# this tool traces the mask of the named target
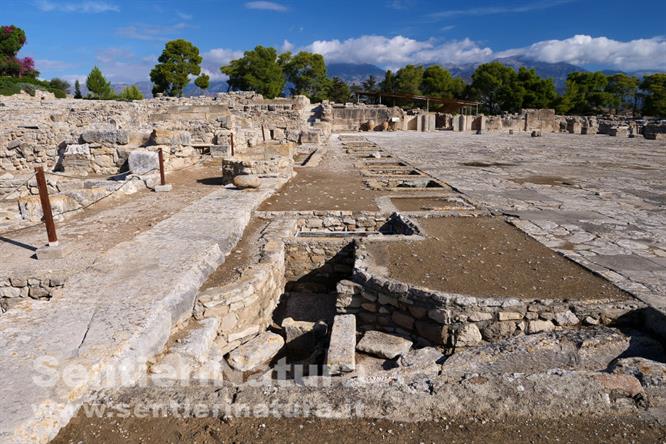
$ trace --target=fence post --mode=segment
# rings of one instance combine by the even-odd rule
[[[230,135],[231,149],[231,155],[233,158],[234,154],[234,135],[232,131]]]
[[[157,192],[169,192],[172,188],[172,184],[166,184],[164,165],[164,161],[163,152],[162,148],[158,148],[158,157],[160,177],[160,184],[155,186],[154,189]]]
[[[41,205],[43,214],[43,219],[45,223],[47,232],[48,240],[50,246],[57,246],[58,242],[55,225],[53,218],[52,210],[48,193],[47,185],[44,172],[43,167],[35,167],[36,177]]]
[[[164,169],[164,165],[163,152],[162,148],[159,148],[158,153],[159,162],[160,178],[160,183],[162,186],[166,185]]]

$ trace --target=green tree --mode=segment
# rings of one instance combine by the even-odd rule
[[[132,85],[124,88],[121,91],[118,95],[118,99],[128,101],[139,100],[143,100],[144,96],[136,85]]]
[[[472,82],[470,86],[471,95],[482,103],[482,108],[486,113],[495,114],[505,111],[510,112],[516,112],[520,110],[522,106],[524,94],[524,89],[520,87],[517,81],[518,76],[515,70],[498,62],[492,62],[478,66],[472,76]]]
[[[653,116],[666,117],[666,74],[662,73],[645,76],[639,87],[644,91],[645,95],[643,107],[643,115]]]
[[[465,88],[464,80],[458,78],[454,78],[449,72],[438,65],[432,65],[425,69],[420,89],[426,95],[451,99],[462,96]]]
[[[54,89],[56,89],[62,91],[66,94],[69,92],[70,84],[66,81],[58,78],[54,78],[49,81],[50,86]]]
[[[554,107],[559,97],[556,90],[555,85],[552,79],[543,79],[539,77],[534,69],[529,69],[522,67],[518,71],[516,84],[516,88],[522,96],[522,102],[519,107],[536,109],[543,108],[549,108]]]
[[[150,77],[153,84],[152,92],[154,96],[159,93],[174,97],[178,97],[182,96],[183,90],[189,82],[190,75],[199,75],[201,71],[200,65],[203,59],[199,54],[199,49],[190,42],[183,39],[178,39],[167,42],[163,51],[158,60],[159,63],[151,70]]]
[[[346,103],[350,101],[351,95],[351,91],[348,85],[343,80],[338,77],[334,77],[330,82],[328,89],[328,96],[330,100],[336,103]]]
[[[201,74],[196,78],[194,83],[198,88],[203,89],[208,89],[210,80],[210,77],[206,74]]]
[[[100,99],[109,99],[113,98],[113,92],[110,84],[103,75],[100,69],[96,65],[88,75],[86,82],[86,86],[89,92],[89,98]]]
[[[380,84],[380,89],[382,93],[392,94],[396,92],[395,87],[395,75],[391,70],[387,70],[385,74],[384,80]]]
[[[326,67],[324,59],[322,55],[302,51],[292,57],[287,53],[281,56],[281,63],[286,76],[286,80],[292,84],[291,91],[292,95],[304,95],[310,98],[314,102],[319,102],[326,98],[328,80]]]
[[[80,99],[83,97],[81,92],[80,83],[78,79],[75,82],[74,98],[76,99]]]
[[[36,78],[39,74],[34,65],[34,59],[27,57],[20,59],[16,56],[26,42],[26,34],[22,29],[10,24],[9,26],[0,26],[0,76],[25,77]]]
[[[245,52],[243,57],[239,59],[233,60],[227,65],[220,68],[221,72],[229,76],[228,82],[230,89],[249,91],[254,91],[268,98],[274,98],[282,93],[286,82],[285,76],[276,50],[270,47],[257,46],[252,50]]]
[[[398,70],[395,77],[395,92],[402,94],[406,94],[417,95],[421,94],[420,88],[422,83],[424,71],[423,66],[407,65],[406,66]]]
[[[608,83],[608,79],[602,72],[575,72],[569,74],[567,78],[567,84],[565,93],[562,98],[562,102],[559,111],[564,114],[592,115],[604,112],[614,107],[614,96],[606,90]]]
[[[378,90],[378,83],[376,78],[374,75],[370,75],[367,79],[362,82],[362,87],[363,91],[368,92],[377,92]]]
[[[608,83],[605,90],[612,95],[612,103],[616,111],[623,111],[632,110],[632,114],[636,112],[638,96],[638,89],[640,81],[637,77],[619,73],[608,77]]]

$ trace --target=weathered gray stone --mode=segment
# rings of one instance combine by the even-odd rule
[[[554,330],[555,326],[551,321],[547,320],[533,320],[528,323],[527,332],[528,334],[532,334],[544,332],[550,332]]]
[[[333,324],[331,331],[330,343],[326,358],[326,365],[330,374],[339,374],[343,372],[349,372],[355,369],[356,326],[356,317],[353,315],[336,315]]]
[[[462,326],[456,333],[456,341],[455,343],[456,347],[476,346],[481,343],[483,339],[478,327],[474,324],[469,323]]]
[[[567,311],[555,314],[554,320],[557,325],[562,326],[571,326],[576,325],[580,323],[580,321],[572,311],[568,310]]]
[[[376,356],[391,359],[395,358],[408,352],[412,345],[411,341],[398,336],[391,335],[377,331],[367,331],[359,342],[356,347],[357,350],[363,352]]]
[[[236,187],[240,189],[253,188],[259,188],[261,185],[261,179],[255,175],[251,175],[238,175],[233,178],[233,183]]]
[[[159,166],[158,153],[141,149],[134,150],[129,153],[128,162],[130,171],[134,174],[145,174],[152,171],[159,171]]]
[[[281,350],[284,345],[284,340],[280,335],[270,332],[264,332],[251,340],[232,351],[228,356],[227,360],[234,369],[241,371],[250,371],[268,362]]]

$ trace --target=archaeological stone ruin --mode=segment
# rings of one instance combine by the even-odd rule
[[[0,99],[0,370],[4,384],[0,420],[0,442],[50,442],[63,428],[84,427],[82,409],[92,405],[112,409],[182,402],[204,404],[206,413],[218,418],[261,417],[254,407],[270,405],[272,415],[413,422],[447,418],[534,418],[589,418],[602,423],[619,418],[662,418],[666,402],[666,305],[665,122],[614,116],[560,116],[548,108],[495,116],[442,113],[359,103],[312,103],[304,95],[270,100],[254,93],[230,92],[208,97],[166,98],[124,102],[14,96]],[[38,254],[48,243],[36,168],[42,167],[62,255],[52,258]],[[161,155],[166,184],[160,176]]]

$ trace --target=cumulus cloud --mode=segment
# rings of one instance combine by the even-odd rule
[[[283,12],[287,10],[287,7],[279,3],[268,1],[251,1],[245,3],[245,7],[249,9],[264,10],[274,11],[279,12]]]
[[[228,76],[220,72],[220,67],[228,64],[232,60],[237,59],[243,56],[243,51],[239,51],[223,48],[215,48],[202,53],[203,62],[202,63],[202,72],[210,76],[211,80],[227,80]]]
[[[499,56],[510,55],[523,55],[536,60],[553,63],[558,62],[565,62],[580,65],[597,65],[625,70],[653,69],[666,70],[666,37],[657,37],[646,39],[638,39],[624,42],[602,37],[594,37],[587,35],[576,35],[570,38],[562,40],[548,40],[535,43],[525,48],[514,49],[502,52]]]
[[[336,62],[361,63],[372,63],[388,67],[393,67],[411,63],[431,63],[454,64],[471,63],[485,60],[491,57],[493,53],[492,49],[482,47],[468,39],[438,43],[431,39],[421,41],[401,36],[389,37],[373,35],[347,39],[343,41],[337,40],[318,40],[307,46],[307,50],[321,54],[329,61]]]
[[[341,40],[318,40],[305,47],[306,50],[322,54],[329,62],[372,63],[389,69],[411,63],[454,65],[485,62],[498,58],[512,56],[523,56],[533,59],[550,63],[565,62],[584,66],[593,65],[626,70],[636,70],[645,69],[666,70],[666,37],[657,37],[623,42],[603,37],[595,37],[584,35],[577,35],[567,39],[536,42],[528,47],[497,51],[469,39],[439,42],[432,39],[424,40],[417,40],[402,36],[391,37],[371,35]]]
[[[295,47],[294,44],[289,41],[290,40],[285,39],[282,44],[281,49],[282,52],[286,52],[293,51],[294,47]]]
[[[120,9],[118,5],[104,1],[100,1],[94,0],[78,2],[64,2],[66,3],[55,2],[48,0],[40,0],[36,2],[38,9],[45,12],[50,12],[54,11],[61,12],[86,13],[120,12]]]

